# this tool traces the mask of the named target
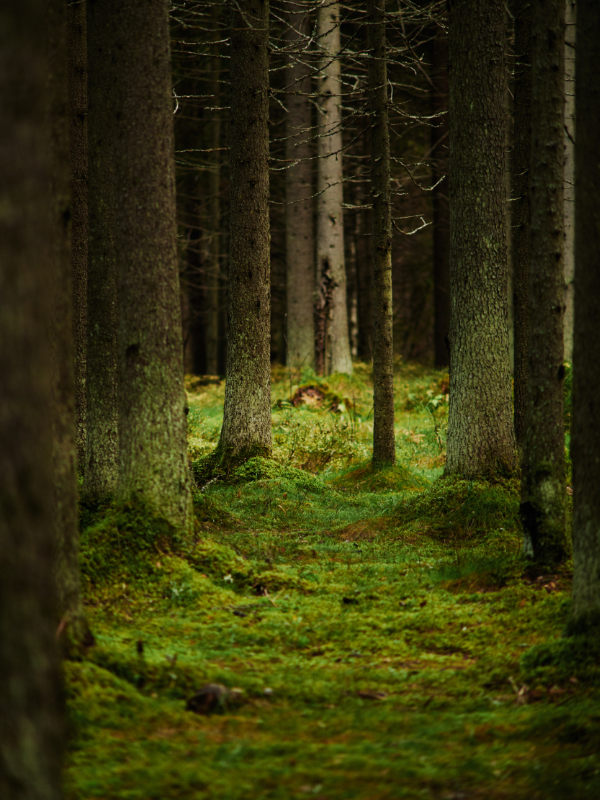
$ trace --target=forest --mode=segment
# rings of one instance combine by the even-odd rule
[[[591,800],[600,797],[600,238],[600,4],[598,0],[22,0],[0,6],[0,800],[418,800]]]

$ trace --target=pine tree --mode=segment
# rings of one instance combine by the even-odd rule
[[[395,464],[393,357],[392,261],[392,238],[390,172],[390,154],[387,85],[385,18],[385,0],[368,0],[367,13],[369,61],[368,65],[369,101],[371,116],[371,149],[372,219],[373,309],[373,373],[374,395],[373,465]]]
[[[564,110],[564,0],[534,0],[532,7],[532,134],[530,173],[531,257],[529,272],[529,324],[527,400],[521,486],[521,513],[524,529],[524,551],[542,565],[558,563],[566,557],[565,508],[565,476],[563,400],[565,370],[563,364],[564,276],[563,193],[564,157],[563,140]]]
[[[230,214],[229,296],[226,383],[223,424],[216,455],[220,468],[228,469],[230,464],[258,455],[269,455],[271,451],[270,352],[270,268],[268,95],[269,91],[268,50],[269,0],[238,0],[232,11],[231,32]]]
[[[469,477],[498,473],[513,474],[516,467],[516,451],[513,427],[509,354],[505,200],[505,126],[504,3],[500,0],[451,0],[449,5],[450,119],[450,266],[451,292],[450,363],[450,399],[446,473]]]
[[[57,587],[62,649],[66,656],[79,656],[84,648],[93,641],[84,615],[80,591],[76,430],[73,317],[73,289],[71,252],[72,208],[69,145],[70,117],[68,83],[68,7],[63,0],[52,0],[49,4],[49,81],[48,90],[52,164],[51,177],[53,228],[54,232],[52,254],[53,291],[52,304],[53,392],[52,413]]]
[[[575,159],[577,196],[575,226],[576,249],[575,284],[575,327],[573,369],[573,414],[571,447],[574,499],[573,533],[574,569],[573,592],[573,626],[577,628],[600,623],[600,427],[598,404],[600,396],[600,340],[598,336],[598,322],[600,318],[600,173],[600,74],[597,61],[597,51],[600,38],[600,5],[594,0],[578,0],[577,68],[576,102],[577,132]]]
[[[317,369],[327,374],[338,372],[351,374],[353,370],[350,350],[348,330],[344,244],[342,146],[342,90],[340,60],[340,4],[336,2],[323,2],[317,10],[317,45],[321,52],[317,89],[319,96],[317,119],[318,133],[317,192],[317,295],[316,358]]]
[[[52,396],[52,352],[49,340],[52,310],[52,239],[55,219],[50,210],[50,143],[46,123],[48,76],[47,3],[37,0],[3,4],[0,10],[0,269],[0,369],[1,379],[0,428],[0,555],[0,796],[5,800],[60,800],[64,724],[59,670],[56,646],[52,429],[47,413]]]
[[[193,522],[187,449],[179,279],[176,240],[172,89],[171,80],[168,6],[166,0],[102,0],[101,7],[106,22],[114,27],[110,53],[113,75],[111,114],[115,146],[112,153],[114,198],[114,249],[116,264],[118,335],[119,462],[117,496],[124,500],[140,498],[179,530],[188,530]]]
[[[117,483],[118,443],[116,275],[114,240],[114,152],[117,148],[113,106],[114,99],[115,63],[111,54],[117,33],[115,21],[108,12],[108,0],[87,0],[88,102],[88,214],[87,335],[86,370],[86,455],[83,494],[91,502],[115,493]]]
[[[532,6],[530,0],[516,0],[514,8],[515,43],[514,98],[514,139],[512,187],[514,200],[512,209],[514,312],[514,411],[515,431],[518,447],[522,448],[525,432],[525,419],[527,403],[528,351],[529,339],[529,275],[530,253],[530,214],[529,185],[531,150],[531,40]]]
[[[310,68],[299,53],[302,49],[310,30],[310,19],[306,7],[299,6],[297,2],[288,2],[286,6],[288,27],[286,34],[287,44],[292,50],[288,58],[290,69],[285,72],[288,89],[286,124],[286,160],[293,163],[286,171],[286,266],[287,288],[287,342],[289,365],[294,368],[314,366],[315,337],[314,332],[314,297],[315,287],[311,151],[310,136],[312,109],[310,95]]]

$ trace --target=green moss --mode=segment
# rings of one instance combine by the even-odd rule
[[[331,481],[331,485],[337,488],[345,488],[360,492],[396,492],[419,491],[424,489],[430,484],[427,479],[412,472],[407,468],[401,465],[389,466],[382,468],[374,468],[370,463],[347,469]]]

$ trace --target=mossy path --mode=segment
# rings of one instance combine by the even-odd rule
[[[376,800],[380,798],[540,798],[596,798],[600,796],[600,648],[588,642],[560,638],[569,612],[570,574],[530,576],[521,560],[515,485],[434,481],[438,444],[428,412],[400,409],[398,426],[407,426],[402,413],[412,413],[421,462],[373,476],[367,468],[338,465],[322,477],[259,459],[226,481],[214,481],[195,496],[199,530],[193,542],[169,542],[168,532],[139,509],[125,508],[85,517],[82,548],[89,616],[98,643],[84,662],[66,664],[72,742],[67,777],[67,798],[193,799],[300,798]],[[240,690],[208,716],[185,711],[186,700],[209,682]],[[333,422],[317,416],[322,427]]]

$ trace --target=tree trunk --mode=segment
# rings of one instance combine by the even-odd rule
[[[564,337],[564,359],[570,363],[573,355],[573,335],[574,309],[573,298],[574,290],[573,283],[575,262],[575,141],[576,130],[575,109],[575,83],[576,79],[575,64],[577,1],[573,0],[566,0],[565,15],[565,65],[564,144],[565,160],[564,183],[564,230],[565,236],[564,259],[565,300]]]
[[[117,495],[124,500],[140,498],[179,530],[188,530],[193,520],[186,443],[186,402],[183,384],[183,359],[179,281],[176,242],[172,88],[171,81],[168,6],[166,0],[105,0],[102,11],[115,27],[111,50],[114,67],[112,116],[117,146],[114,151],[114,187],[115,207],[114,240],[117,280],[119,420],[119,475]]]
[[[117,483],[118,430],[116,278],[115,254],[113,238],[115,221],[114,202],[114,174],[113,156],[117,147],[113,123],[114,113],[112,109],[115,74],[114,60],[111,56],[117,31],[115,22],[106,11],[107,0],[87,0],[88,93],[88,270],[87,293],[88,302],[86,376],[86,466],[84,475],[83,494],[88,500],[96,501],[115,492]]]
[[[206,372],[211,375],[218,375],[219,317],[219,289],[221,238],[220,234],[221,218],[220,186],[221,144],[221,126],[220,111],[213,111],[210,126],[212,154],[212,162],[209,177],[209,226],[210,234],[208,267],[206,281],[205,342],[206,340]],[[211,103],[213,107],[220,106],[220,47],[218,42],[220,37],[219,16],[219,7],[216,3],[212,9],[213,38],[212,51],[211,87],[212,99]]]
[[[597,334],[600,315],[600,164],[598,157],[600,150],[600,73],[598,69],[598,43],[600,39],[600,5],[594,0],[578,0],[576,113],[577,119],[576,170],[577,201],[576,211],[575,324],[573,382],[573,414],[571,448],[573,467],[574,506],[573,527],[574,570],[573,593],[573,622],[580,626],[600,623],[600,417],[598,410],[600,394],[600,339]]]
[[[58,800],[61,796],[61,768],[64,731],[60,676],[56,648],[52,435],[47,413],[52,396],[52,354],[49,338],[52,308],[52,238],[54,224],[49,187],[51,176],[46,120],[48,72],[47,3],[36,0],[3,4],[0,10],[0,207],[0,293],[4,310],[0,316],[0,366],[2,401],[0,405],[0,553],[0,781],[0,796],[5,800]]]
[[[322,52],[318,80],[319,103],[318,108],[318,140],[317,183],[318,203],[317,226],[317,250],[316,351],[316,364],[319,372],[328,374],[337,372],[351,374],[353,370],[350,349],[348,330],[344,249],[342,147],[342,88],[340,62],[338,56],[340,49],[340,3],[332,2],[318,7],[317,30],[317,45]]]
[[[434,290],[434,359],[436,368],[448,367],[449,363],[447,340],[450,328],[450,285],[449,262],[450,247],[449,234],[448,174],[448,44],[445,32],[438,29],[432,41],[432,70],[431,105],[432,113],[440,115],[435,121],[431,134],[432,183],[436,188],[432,191],[433,209],[433,268]]]
[[[357,313],[358,321],[358,356],[361,361],[371,363],[373,356],[373,315],[371,254],[368,239],[366,232],[372,228],[370,223],[372,211],[369,207],[355,211],[355,227],[354,231],[356,251]]]
[[[450,170],[450,268],[451,290],[450,365],[450,399],[446,473],[470,477],[499,473],[512,474],[516,467],[516,452],[512,414],[508,320],[505,202],[505,130],[504,3],[500,0],[453,0],[450,4],[449,62]]]
[[[71,187],[69,138],[70,116],[68,81],[68,17],[71,12],[64,0],[49,0],[49,79],[48,92],[52,166],[51,180],[53,227],[53,310],[51,336],[53,355],[53,388],[52,419],[55,504],[56,567],[62,651],[66,657],[79,656],[84,648],[93,641],[83,611],[80,591],[75,393],[73,325],[72,321],[73,293],[71,247]]]
[[[514,340],[514,420],[517,445],[522,450],[525,433],[525,421],[527,402],[529,320],[530,213],[529,183],[531,152],[531,37],[532,12],[530,0],[516,0],[514,8],[515,45],[514,99],[513,212]]]
[[[388,116],[385,17],[385,0],[368,0],[367,8],[369,60],[368,65],[368,89],[371,118],[371,149],[372,225],[371,244],[373,271],[373,375],[374,393],[373,466],[395,463],[393,359],[392,247],[391,199],[390,184],[390,150]]]
[[[288,56],[289,69],[285,72],[288,89],[288,112],[286,116],[286,158],[288,162],[297,162],[286,170],[286,217],[287,333],[288,363],[293,368],[314,367],[315,360],[314,302],[315,284],[313,220],[311,145],[310,138],[312,105],[310,98],[310,69],[298,54],[304,47],[310,30],[310,18],[306,8],[299,7],[296,2],[288,2],[286,6],[288,13],[287,46],[295,51]]]
[[[71,246],[73,297],[73,331],[75,362],[75,381],[77,460],[79,474],[83,476],[85,469],[86,408],[86,362],[87,306],[88,191],[87,82],[86,3],[73,3],[68,6],[68,74],[70,117],[69,129],[71,174],[71,213],[72,223]]]
[[[532,131],[532,143],[530,173],[531,259],[529,273],[529,303],[528,386],[521,486],[521,513],[524,529],[524,552],[542,565],[555,564],[566,558],[565,514],[565,476],[563,406],[564,377],[563,352],[564,285],[563,188],[564,148],[563,139],[564,111],[564,0],[534,0],[532,7]]]
[[[231,74],[230,202],[229,319],[224,417],[217,454],[222,466],[258,455],[270,455],[272,443],[271,433],[270,378],[270,270],[268,88],[268,34],[269,0],[239,0],[231,18],[232,43]]]

